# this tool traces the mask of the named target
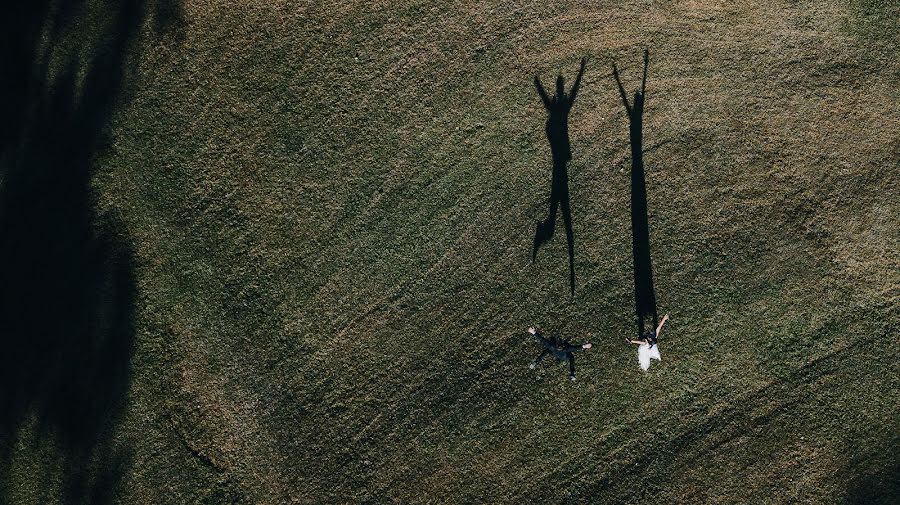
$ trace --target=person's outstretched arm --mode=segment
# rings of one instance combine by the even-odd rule
[[[623,104],[627,111],[630,115],[631,108],[628,102],[627,96],[623,86],[621,82],[616,64],[614,62],[612,63],[613,69],[613,75],[615,79]]]
[[[646,94],[645,90],[646,86],[647,75],[649,59],[649,54],[648,49],[645,49],[644,54],[644,66],[642,82],[641,87],[641,94],[644,96],[646,104]]]
[[[581,61],[580,69],[569,95],[569,99],[568,102],[570,107],[574,103],[577,93],[580,87],[581,81],[585,70],[587,59],[586,57],[583,57]]]
[[[566,352],[575,352],[584,350],[589,349],[593,346],[589,343],[584,343],[586,344],[578,345],[568,345],[565,349]]]
[[[549,348],[553,346],[553,342],[548,339],[542,335],[538,329],[534,327],[529,327],[528,332],[534,336],[536,340],[546,347]]]
[[[551,104],[550,100],[537,75],[534,78],[534,83],[538,93],[546,109],[551,109]]]
[[[626,343],[627,343],[639,345],[646,343],[645,341],[637,340],[632,340],[627,338],[625,339]]]
[[[660,333],[664,325],[669,318],[670,317],[667,313],[660,322],[660,323],[657,328],[655,334],[656,338],[659,338]]]

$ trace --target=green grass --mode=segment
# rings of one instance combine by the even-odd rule
[[[851,31],[862,38],[882,45],[885,54],[890,54],[890,47],[895,47],[900,40],[900,5],[888,0],[854,0],[849,2],[851,15],[847,21]]]
[[[440,2],[348,3],[184,2],[168,29],[156,31],[149,17],[127,56],[124,88],[93,161],[95,211],[122,219],[135,251],[137,300],[129,398],[110,442],[130,454],[113,494],[120,503],[668,503],[823,503],[895,497],[900,432],[897,328],[900,281],[900,169],[898,61],[888,49],[897,32],[887,3],[798,2],[600,2],[596,4],[505,2],[448,7]],[[652,251],[660,311],[673,316],[660,342],[664,361],[643,374],[622,339],[633,332],[627,124],[609,72],[609,58],[616,57],[629,88],[634,87],[643,46],[651,51],[644,144],[666,143],[646,155]],[[576,246],[576,295],[569,297],[563,230],[529,263],[534,224],[546,212],[551,170],[542,108],[530,81],[536,72],[547,82],[560,70],[571,80],[584,53],[592,57],[570,123],[574,158],[569,170]],[[62,459],[51,434],[37,437],[34,421],[21,424],[8,461],[7,502],[62,502],[63,482],[80,464]],[[526,367],[539,350],[523,333],[532,323],[596,346],[578,357],[579,381],[570,384],[562,366]],[[57,53],[94,50],[75,27]],[[106,464],[96,453],[87,471],[93,484]],[[81,20],[103,15],[99,4],[89,2]]]

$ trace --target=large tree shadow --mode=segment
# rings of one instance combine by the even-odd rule
[[[141,1],[110,2],[104,9],[105,22],[81,28],[89,3],[82,0],[65,2],[16,0],[5,3],[0,23],[4,37],[0,57],[4,75],[0,92],[0,334],[0,501],[9,501],[14,446],[26,430],[55,447],[60,459],[63,499],[67,503],[99,503],[111,501],[119,479],[127,468],[130,452],[113,438],[128,393],[134,333],[135,280],[130,240],[124,227],[116,218],[94,212],[90,185],[95,153],[105,140],[104,130],[122,86],[127,50],[147,15],[154,15],[151,6]],[[94,32],[64,36],[76,27]],[[93,48],[91,33],[101,42]]]
[[[635,301],[635,309],[638,321],[638,336],[643,335],[645,331],[645,318],[652,319],[652,328],[656,327],[658,320],[650,250],[648,212],[645,176],[643,160],[642,129],[648,61],[648,50],[644,51],[644,70],[640,89],[634,93],[633,103],[629,103],[626,93],[619,77],[618,69],[613,61],[613,74],[624,106],[628,115],[632,159],[631,176],[631,213]]]
[[[571,294],[574,295],[575,285],[574,256],[574,234],[572,225],[567,168],[567,164],[571,159],[571,149],[568,133],[568,116],[577,94],[586,65],[586,59],[582,59],[578,75],[569,94],[565,93],[564,79],[562,75],[557,76],[556,91],[552,97],[547,94],[538,77],[534,78],[535,86],[548,114],[545,130],[551,149],[553,164],[549,212],[544,221],[537,223],[533,244],[532,263],[536,260],[537,251],[543,244],[551,239],[555,231],[557,209],[561,207],[567,237]]]

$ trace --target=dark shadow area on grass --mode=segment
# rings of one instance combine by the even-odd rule
[[[853,484],[845,498],[845,502],[849,505],[887,505],[900,503],[900,463],[895,463],[893,468],[886,468],[874,474],[866,476]]]
[[[128,50],[148,15],[155,16],[151,5],[141,1],[108,2],[100,7],[82,0],[64,2],[15,0],[5,3],[0,14],[0,63],[4,77],[0,89],[0,502],[8,502],[15,486],[11,475],[15,446],[23,447],[29,457],[46,453],[40,448],[53,446],[56,460],[46,475],[32,477],[47,492],[58,477],[64,503],[110,503],[129,464],[131,451],[115,440],[116,428],[128,395],[133,347],[136,288],[131,241],[124,226],[116,218],[96,213],[90,187],[96,152],[108,141],[107,125],[123,84]]]
[[[876,454],[866,454],[864,458],[860,457],[850,468],[852,475],[858,476],[851,480],[843,502],[849,505],[884,505],[900,503],[900,458],[895,451],[900,443],[900,437],[895,433],[895,437],[883,446],[883,450]],[[872,472],[865,472],[866,467],[876,469]]]
[[[548,113],[545,129],[551,148],[553,167],[550,197],[550,205],[547,218],[537,224],[533,243],[532,262],[536,260],[537,251],[543,244],[551,239],[555,231],[557,209],[561,207],[567,237],[571,293],[574,297],[575,283],[574,260],[574,234],[572,225],[567,168],[567,164],[571,159],[571,149],[568,133],[568,116],[577,94],[585,68],[586,60],[582,59],[581,66],[574,84],[568,96],[565,92],[564,78],[561,74],[557,77],[555,94],[551,97],[546,92],[538,77],[534,78],[535,87]]]
[[[633,102],[629,103],[627,95],[619,77],[618,69],[613,61],[613,74],[624,106],[628,115],[632,159],[631,176],[631,213],[635,300],[635,309],[638,320],[638,336],[645,334],[645,318],[651,318],[652,322],[651,330],[655,328],[658,322],[655,291],[653,281],[649,234],[648,211],[644,165],[643,161],[642,130],[648,60],[648,50],[644,51],[644,71],[640,90],[635,92]]]

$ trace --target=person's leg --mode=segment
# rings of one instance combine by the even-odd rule
[[[547,227],[547,234],[546,239],[549,240],[553,236],[555,229],[555,225],[557,217],[557,211],[561,201],[562,193],[560,185],[561,179],[565,171],[565,161],[554,160],[554,164],[551,185],[550,208],[548,216],[544,226]]]
[[[559,201],[555,191],[551,191],[550,201],[548,215],[544,220],[538,223],[535,239],[536,248],[552,238],[555,232],[555,226],[557,209]]]
[[[553,235],[555,231],[555,225],[557,217],[557,212],[560,200],[557,192],[554,188],[551,192],[548,215],[542,226],[543,226],[546,240],[549,240]]]
[[[574,254],[574,236],[570,208],[570,203],[567,180],[561,198],[562,214],[565,226],[567,239],[568,248],[571,294],[574,295],[575,287]]]
[[[537,223],[533,246],[533,253],[532,261],[535,261],[537,252],[541,245],[551,239],[554,235],[557,209],[560,201],[557,179],[558,175],[557,173],[559,169],[554,161],[553,178],[551,188],[548,216],[544,221]]]
[[[529,366],[529,368],[534,369],[536,368],[538,364],[542,361],[545,356],[550,353],[550,349],[545,349]]]
[[[570,380],[575,380],[575,358],[573,353],[568,351],[567,356],[569,362],[570,376]]]

